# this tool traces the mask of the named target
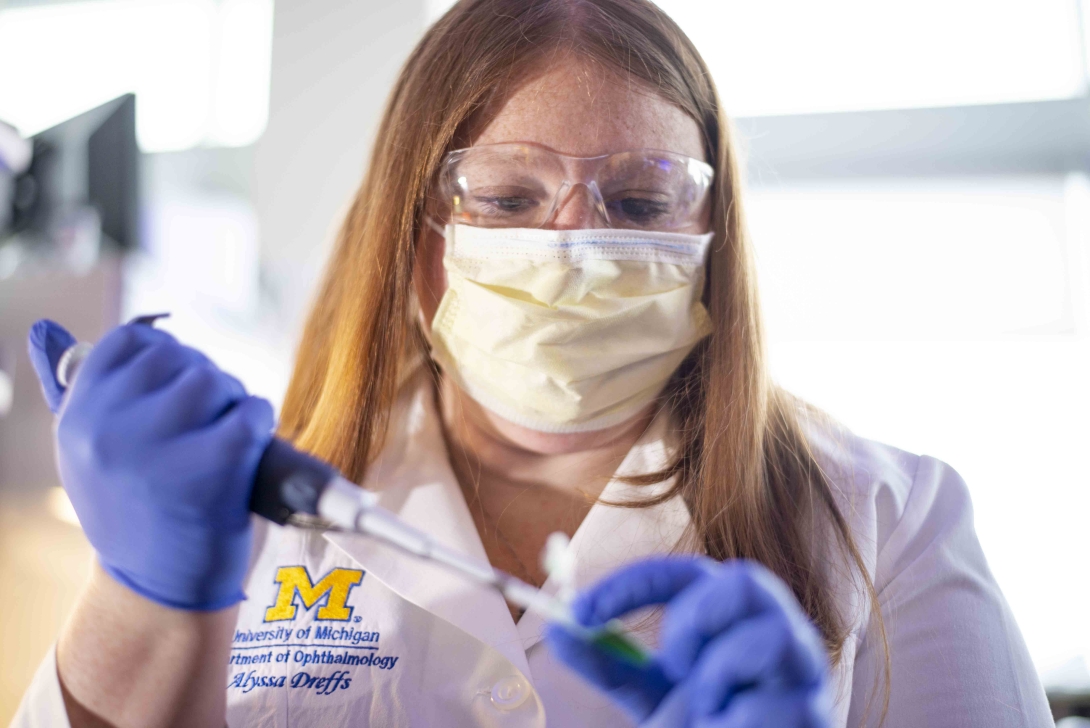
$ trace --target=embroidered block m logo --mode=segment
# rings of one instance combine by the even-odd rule
[[[316,619],[323,620],[349,621],[353,611],[351,607],[346,607],[346,602],[352,588],[361,582],[364,574],[362,570],[334,568],[316,583],[312,582],[304,566],[291,566],[278,568],[274,581],[280,585],[275,604],[266,610],[264,621],[268,622],[294,619],[296,614],[295,596],[297,593],[305,608],[310,609],[322,598],[328,594],[327,602],[317,610]]]

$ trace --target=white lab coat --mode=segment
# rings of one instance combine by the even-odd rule
[[[515,624],[501,596],[364,538],[345,534],[324,534],[261,524],[234,639],[228,683],[228,724],[233,728],[256,726],[415,726],[594,727],[630,725],[622,713],[553,658],[541,640],[543,619],[531,610]],[[971,506],[963,481],[947,465],[844,434],[815,439],[883,606],[892,660],[892,683],[886,728],[1003,728],[1052,726],[1045,698],[1017,627],[989,571],[973,530]],[[448,460],[428,378],[419,375],[401,396],[386,449],[364,485],[381,493],[381,504],[448,545],[483,560],[486,555]],[[586,585],[625,562],[673,549],[690,521],[685,504],[676,498],[653,508],[631,509],[595,504],[571,541],[578,558],[577,584]],[[846,583],[836,585],[844,608],[856,616],[834,679],[838,695],[834,726],[859,725],[868,704],[870,725],[877,722],[882,695],[873,693],[881,665],[879,642],[868,624],[867,606]],[[12,725],[22,727],[67,726],[52,649],[32,683]],[[660,417],[625,459],[617,474],[642,473],[659,468],[666,459],[665,418]],[[602,495],[604,501],[646,496],[648,491],[613,480]]]

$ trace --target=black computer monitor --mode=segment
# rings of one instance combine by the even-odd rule
[[[72,208],[82,205],[94,206],[100,218],[103,245],[125,250],[139,247],[139,152],[136,140],[135,117],[135,95],[127,94],[35,135],[32,139],[33,158],[29,169],[15,181],[9,232],[28,233],[33,237],[47,238],[57,216]]]

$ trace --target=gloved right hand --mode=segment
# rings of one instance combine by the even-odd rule
[[[85,532],[106,571],[118,581],[160,605],[189,610],[217,610],[240,601],[251,548],[249,496],[259,459],[272,436],[273,412],[267,401],[247,395],[239,381],[218,369],[203,354],[176,341],[170,334],[146,325],[132,324],[115,328],[97,344],[82,365],[61,408],[56,433],[58,466],[63,483]],[[50,321],[38,321],[30,334],[31,359],[47,394],[57,389],[47,342],[72,339],[61,327]]]

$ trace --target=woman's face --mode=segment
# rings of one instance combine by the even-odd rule
[[[567,156],[592,157],[639,149],[665,150],[699,159],[705,159],[700,130],[696,122],[677,107],[651,93],[634,80],[603,71],[602,67],[574,58],[559,63],[545,73],[536,76],[516,90],[474,140],[474,145],[514,142],[534,144]],[[563,434],[542,433],[515,425],[490,412],[468,404],[465,409],[478,412],[483,424],[510,443],[535,452],[552,453],[572,452],[602,446],[631,429],[634,423],[646,419],[646,413],[638,414],[630,421],[593,433]],[[443,267],[444,240],[441,235],[428,228],[420,244],[415,284],[425,321],[429,328],[447,284]],[[581,229],[602,227],[589,195],[578,188],[564,200],[548,227],[558,229]]]

